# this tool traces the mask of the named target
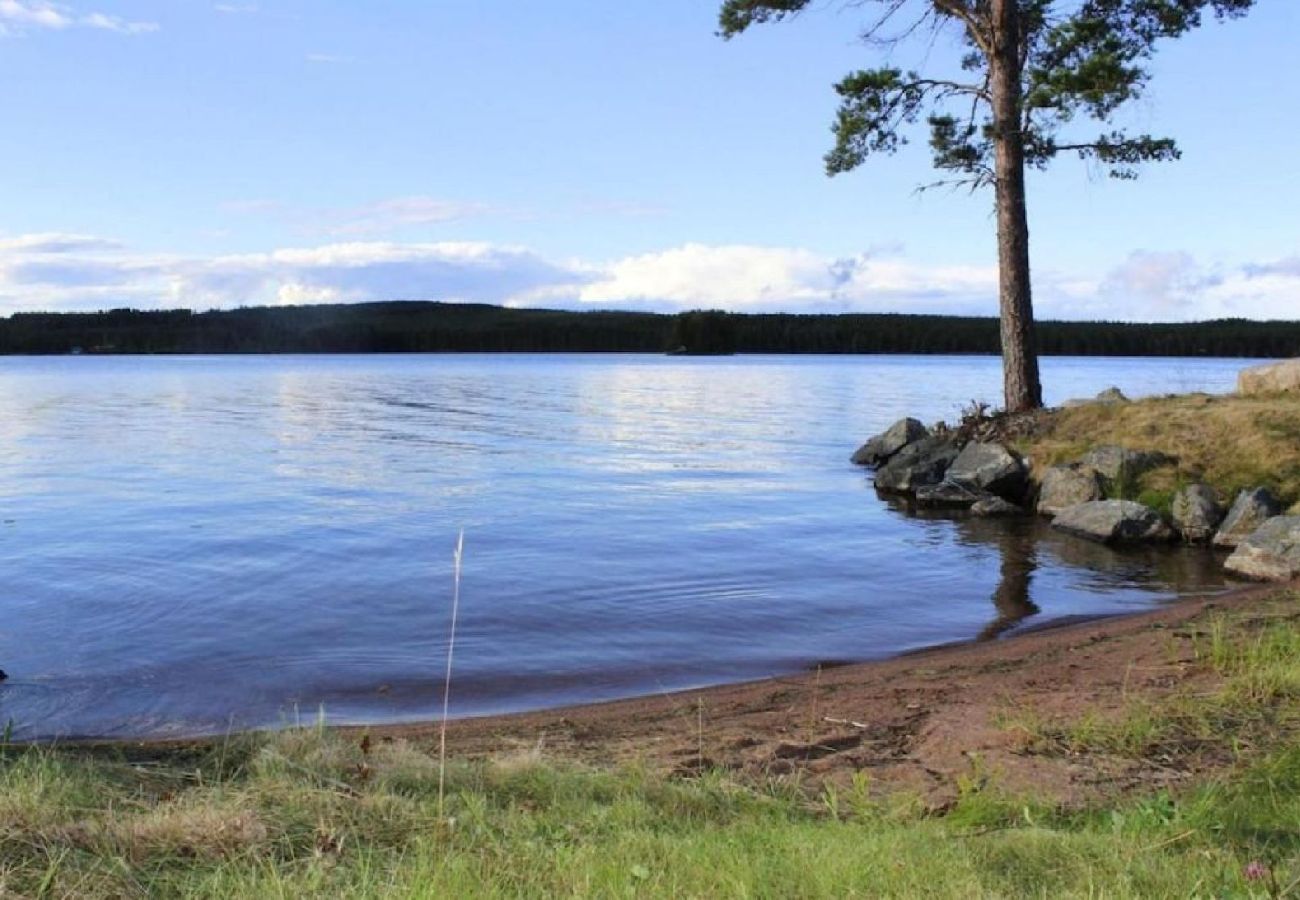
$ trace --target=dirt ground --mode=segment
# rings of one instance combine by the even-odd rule
[[[1182,761],[1031,752],[1021,721],[1070,722],[1085,717],[1117,716],[1135,698],[1155,700],[1178,691],[1211,689],[1214,676],[1195,662],[1195,640],[1217,610],[1275,603],[1288,587],[1247,587],[1212,598],[1184,600],[1150,613],[1059,626],[995,641],[943,647],[880,662],[830,668],[791,677],[571,708],[452,722],[448,732],[448,755],[472,758],[530,752],[601,765],[635,761],[656,771],[690,773],[715,766],[758,777],[795,776],[814,786],[821,781],[848,784],[856,772],[867,772],[873,793],[908,793],[932,809],[944,809],[972,780],[995,780],[1001,790],[1074,805],[1140,787],[1173,786],[1202,772]],[[407,738],[419,744],[437,743],[438,728],[430,725],[368,729],[376,738]]]

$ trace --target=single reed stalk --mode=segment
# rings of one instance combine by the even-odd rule
[[[812,695],[812,713],[810,721],[810,730],[814,730],[817,728],[818,716],[818,701],[820,694],[820,685],[822,673],[822,664],[818,663],[816,668],[815,677]]]
[[[699,775],[703,775],[705,763],[704,759],[703,748],[704,743],[703,734],[704,702],[700,698],[697,702],[697,762]]]
[[[452,612],[448,645],[439,746],[438,817],[440,821],[444,820],[445,777],[446,765],[446,733],[449,714],[449,703],[454,651],[459,604],[461,574],[464,540],[464,529],[460,530],[454,554],[453,595]]]

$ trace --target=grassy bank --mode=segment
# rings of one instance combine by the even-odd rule
[[[1145,474],[1134,489],[1155,507],[1165,506],[1175,488],[1197,480],[1213,485],[1229,503],[1238,490],[1260,486],[1270,487],[1287,506],[1300,502],[1300,395],[1253,396],[1192,394],[1153,398],[1122,404],[1089,404],[1053,411],[1044,417],[1040,430],[1019,442],[1019,449],[1040,467],[1076,460],[1093,447],[1111,443],[1135,449],[1158,450],[1178,459],[1176,464]]]
[[[1105,720],[1055,719],[1050,710],[1007,705],[1000,727],[1021,737],[1025,755],[1067,756],[1083,768],[1130,756],[1196,776],[1166,790],[1119,793],[1104,802],[1067,810],[1034,796],[1011,796],[976,763],[948,809],[928,812],[906,794],[881,795],[864,769],[847,788],[814,787],[796,772],[766,779],[712,772],[700,777],[675,777],[635,767],[596,771],[531,753],[451,764],[441,813],[436,759],[425,745],[322,730],[304,730],[180,748],[5,748],[0,763],[0,896],[541,896],[1244,896],[1295,896],[1300,888],[1300,645],[1298,596],[1285,592],[1248,607],[1216,611],[1186,626],[1197,651],[1179,690],[1153,699],[1138,690]]]

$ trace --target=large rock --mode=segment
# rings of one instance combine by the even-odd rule
[[[935,485],[943,481],[946,472],[958,455],[958,448],[950,439],[932,436],[907,444],[876,472],[875,485],[881,491],[897,493],[913,493],[922,486]]]
[[[1241,543],[1225,563],[1226,568],[1241,575],[1262,580],[1285,581],[1300,576],[1300,516],[1279,516],[1269,520]]]
[[[1237,389],[1239,393],[1247,395],[1280,392],[1300,392],[1300,359],[1291,359],[1275,363],[1261,365],[1242,370],[1238,376]]]
[[[1053,521],[1053,528],[1087,539],[1109,544],[1122,544],[1171,540],[1174,532],[1161,518],[1157,512],[1139,503],[1122,500],[1103,500],[1083,503],[1063,509]]]
[[[1028,484],[1027,468],[1020,457],[1000,444],[974,442],[966,445],[951,466],[946,476],[948,481],[975,491],[990,493],[1011,500],[1020,500],[1025,495]]]
[[[1081,459],[1081,463],[1097,471],[1101,476],[1108,491],[1132,482],[1148,471],[1172,463],[1174,459],[1162,453],[1154,451],[1133,450],[1113,445],[1103,445],[1087,452]]]
[[[1214,546],[1234,548],[1251,535],[1267,520],[1279,515],[1281,511],[1280,503],[1274,495],[1264,487],[1241,491],[1223,520],[1213,540]]]
[[[928,436],[929,432],[921,422],[913,418],[905,418],[897,422],[884,432],[871,438],[852,455],[852,462],[859,465],[879,466],[896,454],[907,445]]]
[[[1214,535],[1225,514],[1215,492],[1205,484],[1190,484],[1177,492],[1172,501],[1171,517],[1174,525],[1185,541],[1192,543],[1208,542]]]
[[[1040,486],[1036,509],[1038,513],[1045,515],[1056,515],[1064,509],[1078,504],[1102,499],[1104,495],[1104,485],[1100,475],[1094,469],[1078,464],[1053,466],[1045,472]]]

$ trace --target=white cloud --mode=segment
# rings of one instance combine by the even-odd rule
[[[719,246],[689,244],[670,250],[626,258],[604,268],[601,276],[580,291],[579,300],[589,303],[616,303],[628,301],[654,301],[673,308],[712,306],[736,310],[777,309],[838,311],[857,310],[885,311],[926,302],[932,311],[967,312],[986,307],[988,297],[996,293],[996,270],[991,267],[923,266],[898,258],[877,258],[869,253],[842,259],[803,249],[741,245]]]
[[[376,235],[402,228],[442,224],[485,214],[493,211],[488,205],[423,196],[409,196],[389,199],[357,207],[325,213],[323,217],[326,223],[322,229],[325,233],[338,237]]]
[[[78,252],[89,252],[121,249],[121,244],[115,241],[87,235],[58,233],[38,233],[9,238],[0,238],[0,254],[14,253],[35,254],[56,254]]]
[[[11,35],[33,30],[63,30],[75,28],[87,28],[131,35],[157,31],[159,27],[156,23],[131,21],[99,12],[79,13],[63,5],[37,0],[0,0],[0,35]]]
[[[494,303],[514,306],[605,307],[672,310],[706,307],[745,311],[858,311],[995,315],[996,271],[994,266],[926,265],[895,252],[839,257],[798,248],[692,244],[606,262],[549,259],[524,247],[475,242],[431,242],[357,241],[203,258],[133,253],[111,240],[77,234],[37,234],[0,238],[0,311],[96,309],[121,306],[206,308],[251,305],[414,299]],[[1099,278],[1041,271],[1035,277],[1035,305],[1040,319],[1184,320],[1224,317],[1295,318],[1300,305],[1300,257],[1228,267],[1205,267],[1186,254],[1140,252]]]
[[[1267,263],[1246,263],[1233,266],[1204,264],[1186,252],[1138,250],[1108,272],[1095,284],[1084,283],[1072,298],[1063,298],[1059,289],[1053,296],[1058,302],[1051,309],[1054,317],[1154,321],[1185,321],[1217,318],[1294,319],[1300,316],[1300,256]]]
[[[257,4],[249,3],[216,3],[213,8],[217,12],[226,15],[250,15],[260,13],[260,8]]]
[[[350,239],[381,236],[404,229],[437,225],[502,212],[487,204],[420,195],[389,198],[351,207],[331,208],[296,208],[276,200],[260,199],[232,201],[221,204],[220,211],[231,215],[263,216],[281,220],[303,233]]]

